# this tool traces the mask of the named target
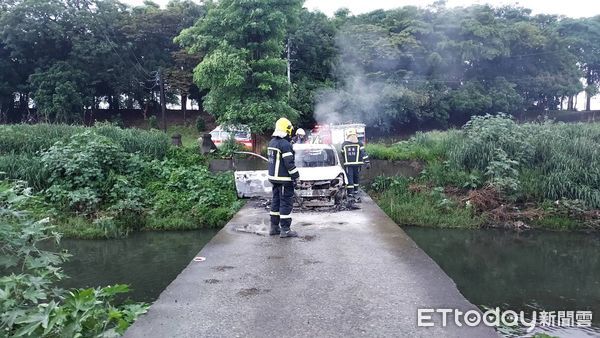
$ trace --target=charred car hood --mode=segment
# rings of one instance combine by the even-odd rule
[[[299,173],[300,177],[300,181],[323,181],[332,180],[338,177],[343,171],[341,167],[337,166],[333,166],[329,167],[308,167],[298,168]]]

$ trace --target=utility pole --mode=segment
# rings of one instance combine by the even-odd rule
[[[166,134],[167,131],[166,118],[166,103],[164,85],[164,79],[162,71],[162,68],[159,68],[158,73],[160,89],[160,98],[162,118],[162,122],[163,130]]]
[[[288,85],[291,85],[291,60],[290,62],[291,54],[291,40],[288,36],[287,45],[287,71]]]

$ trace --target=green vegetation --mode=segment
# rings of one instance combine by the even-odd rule
[[[200,53],[205,56],[194,71],[194,80],[199,87],[208,91],[203,104],[205,110],[216,116],[220,123],[231,124],[247,124],[254,132],[261,132],[271,128],[279,116],[295,117],[296,111],[287,102],[289,87],[285,77],[286,62],[282,57],[283,43],[288,31],[296,25],[303,0],[282,1],[264,1],[248,3],[234,0],[222,0],[209,6],[203,19],[197,21],[193,27],[183,30],[176,40],[191,52]]]
[[[432,189],[412,183],[407,178],[388,178],[380,177],[372,183],[372,188],[375,192],[380,206],[387,214],[399,224],[408,225],[439,227],[477,227],[481,226],[483,219],[475,215],[473,208],[459,208],[457,203],[444,194],[443,188],[434,188]]]
[[[600,138],[600,124],[531,123],[518,124],[501,114],[496,116],[487,115],[473,118],[460,130],[419,134],[409,140],[391,146],[369,145],[368,150],[372,158],[392,160],[423,160],[428,164],[420,176],[409,181],[405,179],[381,179],[374,182],[373,188],[382,207],[401,224],[444,226],[476,226],[486,225],[523,227],[527,225],[555,229],[600,229],[598,218],[600,203],[600,165],[597,160],[600,153],[597,142]]]
[[[325,120],[327,116],[315,116],[315,107],[329,113],[335,111],[344,115],[344,120],[358,119],[385,130],[417,129],[423,125],[461,125],[473,115],[502,112],[522,116],[531,111],[534,116],[544,111],[573,110],[576,94],[586,92],[586,110],[591,98],[598,93],[600,58],[596,48],[600,42],[600,16],[574,19],[551,15],[533,15],[529,9],[513,6],[494,7],[483,5],[456,8],[439,1],[427,7],[408,6],[356,15],[340,8],[332,17],[302,8],[303,1],[254,1],[226,0],[197,3],[189,0],[172,0],[163,9],[151,0],[133,8],[117,1],[13,0],[0,3],[0,121],[19,122],[26,121],[79,122],[107,103],[113,122],[119,119],[120,109],[144,109],[149,118],[159,111],[157,77],[160,72],[166,84],[166,101],[181,104],[184,116],[188,98],[198,102],[221,122],[249,123],[255,133],[271,127],[275,115],[294,117],[304,126],[310,126],[316,118]],[[291,86],[287,83],[285,57],[289,46]],[[154,117],[151,123],[155,128],[160,124]]]
[[[60,237],[49,223],[49,218],[37,219],[20,207],[29,199],[29,190],[17,185],[0,184],[0,269],[7,272],[0,279],[0,328],[2,336],[19,337],[76,337],[117,336],[123,333],[139,316],[147,311],[148,305],[140,303],[116,302],[116,296],[130,291],[126,285],[116,285],[96,288],[65,290],[57,287],[57,283],[66,277],[60,266],[70,257],[66,252],[56,253],[39,249],[38,245],[45,241],[59,241]]]
[[[43,125],[28,125],[1,126],[0,149],[0,171],[6,179],[26,181],[30,187],[34,188],[35,196],[27,202],[27,209],[39,216],[49,216],[59,231],[67,236],[87,238],[125,236],[129,231],[144,230],[175,230],[222,226],[242,206],[236,196],[232,175],[228,173],[215,174],[208,171],[206,158],[197,153],[197,146],[178,148],[170,148],[169,138],[161,132],[119,128],[109,124],[100,124],[93,128],[59,125]]]
[[[182,137],[182,143],[184,147],[198,147],[198,138],[200,137],[201,133],[197,131],[195,127],[191,126],[177,125],[170,125],[167,129],[167,135],[171,136],[175,134],[180,134]],[[202,121],[201,117],[198,118]]]
[[[126,151],[130,153],[135,153],[156,158],[163,158],[169,149],[170,145],[170,140],[164,133],[157,131],[146,131],[134,128],[128,129],[123,129],[111,124],[105,123],[99,123],[91,128],[59,124],[42,124],[28,125],[24,124],[14,125],[0,125],[0,155],[13,154],[34,154],[39,151],[44,151],[48,149],[58,141],[64,141],[73,135],[85,132],[87,130],[91,130],[95,133],[109,138],[120,146]]]

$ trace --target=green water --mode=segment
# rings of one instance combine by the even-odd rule
[[[506,310],[524,311],[529,312],[544,309],[548,311],[573,310],[593,310],[593,327],[555,330],[549,330],[548,333],[563,337],[600,337],[600,235],[534,231],[519,233],[513,231],[489,230],[436,229],[417,227],[403,228],[413,239],[455,282],[461,293],[472,303],[481,307],[499,307]]]
[[[532,232],[518,233],[510,231],[490,230],[434,229],[417,227],[409,227],[404,229],[424,251],[428,253],[455,282],[460,291],[469,301],[478,306],[528,312],[544,309],[549,311],[570,310],[592,310],[594,327],[551,330],[545,332],[559,337],[600,337],[600,236],[575,233]],[[74,255],[64,267],[66,272],[71,278],[65,282],[65,287],[82,287],[124,283],[130,284],[134,290],[130,295],[133,300],[152,302],[214,235],[217,231],[191,231],[187,232],[158,232],[136,233],[125,239],[113,240],[63,240],[61,247],[70,251]],[[527,336],[517,332],[515,336]]]
[[[185,267],[208,241],[216,234],[216,230],[203,230],[201,231],[171,232],[151,232],[135,233],[124,239],[108,240],[74,240],[66,239],[61,242],[61,248],[66,249],[74,256],[64,265],[64,269],[69,278],[64,282],[63,287],[92,287],[120,283],[128,284],[134,289],[129,295],[132,300],[153,302],[166,287]]]

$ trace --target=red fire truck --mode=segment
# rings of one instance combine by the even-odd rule
[[[359,123],[355,123],[351,124],[320,124],[315,126],[312,130],[309,138],[309,142],[314,143],[321,143],[326,144],[339,145],[344,142],[346,133],[349,129],[354,128],[356,129],[358,139],[364,144],[366,144],[365,124]]]

